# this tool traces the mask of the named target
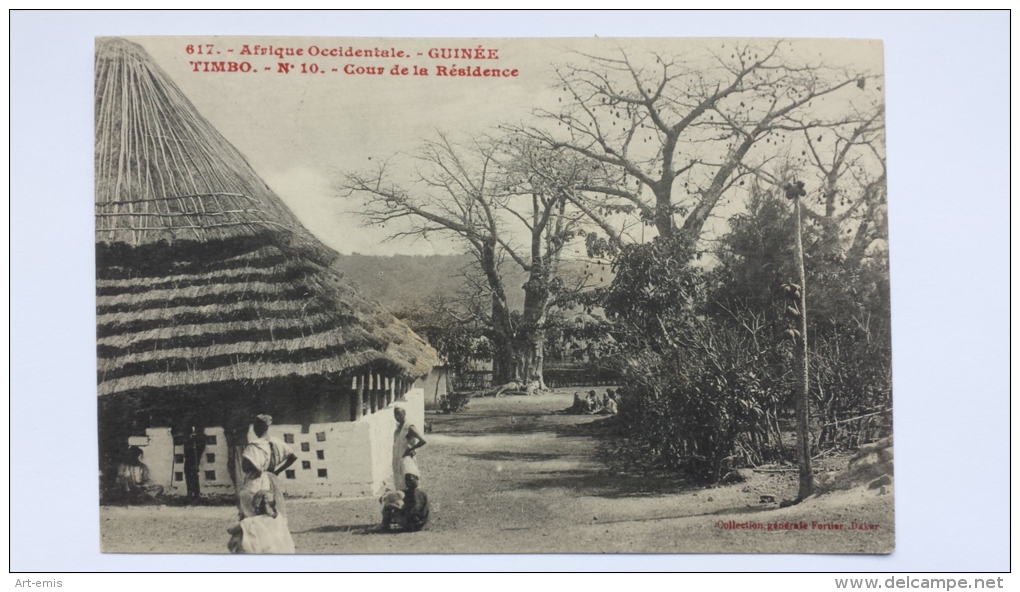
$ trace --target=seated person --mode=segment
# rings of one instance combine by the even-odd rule
[[[618,410],[616,402],[608,393],[603,396],[602,406],[603,404],[602,414],[617,414]]]
[[[573,396],[573,403],[565,412],[569,414],[579,414],[583,412],[584,408],[584,404],[578,392],[575,392]]]
[[[403,509],[405,492],[401,491],[388,491],[379,499],[382,506],[382,519],[383,529],[386,530],[395,522],[399,512]]]
[[[405,475],[406,489],[402,492],[391,492],[382,497],[383,506],[383,515],[382,530],[388,531],[395,525],[399,531],[419,531],[425,528],[429,522],[430,507],[427,495],[418,487],[419,477],[413,473],[409,473]]]
[[[142,449],[133,445],[128,451],[126,462],[119,465],[116,478],[116,485],[118,493],[128,502],[140,502],[151,501],[163,495],[164,489],[161,485],[154,484],[151,479],[149,470],[146,464],[141,461],[143,453]]]

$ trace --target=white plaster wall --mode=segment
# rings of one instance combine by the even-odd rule
[[[140,447],[143,452],[142,461],[148,468],[152,482],[163,486],[166,491],[172,486],[173,466],[173,439],[169,428],[148,428],[145,435],[147,440],[146,444]]]
[[[234,493],[234,486],[228,468],[229,448],[226,441],[225,430],[219,427],[207,427],[205,431],[207,442],[200,465],[200,485],[202,493],[225,493],[230,494]],[[214,479],[209,478],[207,471],[213,471],[215,475]],[[213,462],[208,461],[210,453],[214,458]],[[212,435],[215,439],[215,443],[208,437]],[[179,470],[183,471],[183,464]]]
[[[424,391],[424,396],[423,401],[425,410],[434,410],[438,408],[438,398],[446,394],[449,387],[449,370],[445,368],[433,368],[429,375],[413,383],[415,387],[421,387]]]
[[[373,454],[371,436],[371,426],[367,420],[356,422],[341,422],[322,424],[311,424],[306,433],[302,433],[302,425],[272,425],[269,434],[285,441],[299,459],[279,477],[281,486],[287,497],[363,497],[374,495]]]
[[[425,393],[423,388],[411,388],[405,393],[404,398],[400,403],[407,409],[408,421],[413,425],[424,435],[425,410],[424,405]]]
[[[146,428],[146,433],[149,443],[143,447],[143,461],[149,468],[151,480],[155,483],[163,486],[167,495],[186,495],[187,491],[182,458],[185,448],[181,445],[174,445],[170,428],[164,427]],[[223,428],[209,427],[204,430],[208,441],[201,460],[199,478],[202,493],[233,493],[233,486],[227,467],[228,453]],[[210,454],[214,460],[209,462]]]
[[[312,424],[304,431],[301,425],[270,425],[269,434],[286,442],[299,459],[280,478],[281,487],[288,497],[376,497],[388,486],[392,488],[392,444],[396,424],[391,405],[372,414],[362,417],[359,421]],[[143,447],[143,460],[149,467],[153,482],[163,485],[169,495],[187,495],[182,462],[176,462],[184,452],[184,445],[174,446],[170,428],[158,427],[145,430],[149,443]],[[233,494],[233,487],[227,467],[228,451],[223,428],[206,426],[207,443],[200,466],[200,482],[202,493]],[[424,404],[425,394],[423,388],[411,388],[397,404],[405,408],[409,422],[423,432],[425,415]],[[208,454],[213,454],[213,462],[208,460]]]

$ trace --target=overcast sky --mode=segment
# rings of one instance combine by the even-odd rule
[[[583,61],[579,53],[607,55],[623,47],[639,52],[653,51],[680,56],[701,56],[709,41],[689,39],[415,39],[219,37],[133,37],[170,76],[206,118],[247,157],[254,168],[317,237],[342,253],[385,254],[421,254],[461,252],[461,247],[454,242],[403,240],[383,243],[389,229],[363,227],[359,218],[349,212],[357,205],[338,196],[332,185],[340,171],[366,171],[384,159],[407,160],[402,154],[414,153],[423,138],[433,137],[438,129],[458,137],[490,131],[502,122],[519,122],[528,118],[533,109],[556,105],[554,66]],[[832,65],[848,64],[877,74],[882,72],[882,48],[879,42],[835,40],[817,41],[803,40],[794,44],[798,55]],[[437,64],[518,70],[516,78],[478,78],[436,76]],[[307,54],[312,46],[327,50],[404,51],[408,57],[337,57]],[[431,59],[428,52],[444,48],[482,48],[482,54],[498,59]],[[206,72],[205,61],[246,61],[254,67],[254,73]],[[301,48],[304,56],[244,55],[245,45],[254,53],[256,45],[276,51]],[[428,69],[430,76],[390,75],[391,68],[396,65],[412,70],[415,66]],[[344,67],[382,67],[384,74],[344,74]],[[289,74],[277,73],[281,61],[292,65]],[[722,217],[740,204],[715,212]],[[317,66],[319,73],[301,73],[303,63],[306,72]]]

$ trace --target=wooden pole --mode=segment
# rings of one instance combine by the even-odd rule
[[[801,217],[801,204],[798,196],[794,201],[794,209],[796,221],[796,242],[798,274],[800,286],[800,340],[795,345],[795,354],[798,374],[796,404],[797,449],[799,460],[799,489],[798,500],[804,500],[813,493],[813,478],[811,462],[809,429],[810,413],[810,402],[807,334],[806,283],[802,238]]]
[[[388,384],[387,395],[387,406],[391,405],[395,399],[395,386],[396,380],[392,377],[387,379]]]
[[[357,379],[354,375],[351,382],[350,390],[346,392],[350,421],[356,421],[355,406],[356,401],[355,401],[357,386]]]
[[[373,374],[369,374],[367,377],[369,385],[369,409],[371,414],[374,414],[377,410],[377,376]]]
[[[364,398],[365,382],[363,377],[360,376],[356,378],[357,383],[357,387],[355,390],[356,395],[355,400],[355,409],[354,416],[356,421],[362,417],[363,413]]]

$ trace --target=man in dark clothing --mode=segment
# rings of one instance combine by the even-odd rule
[[[200,483],[199,478],[201,461],[206,445],[206,437],[203,430],[190,427],[184,443],[184,469],[187,491],[187,498],[192,501],[198,500],[200,496]]]
[[[392,521],[403,531],[419,531],[424,529],[428,524],[430,512],[430,506],[426,493],[418,487],[419,476],[409,473],[405,475],[406,488],[404,492],[403,506],[399,509],[393,508],[388,512],[384,511],[383,518],[383,530],[389,530]]]

